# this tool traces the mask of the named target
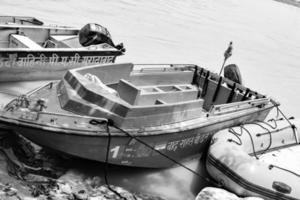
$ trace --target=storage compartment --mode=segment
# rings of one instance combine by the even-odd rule
[[[167,103],[159,99],[157,99],[154,104],[156,105],[160,105],[165,104]]]
[[[142,92],[143,94],[148,93],[155,93],[160,92],[157,88],[153,87],[145,87],[147,88],[142,88]]]
[[[157,88],[161,89],[163,91],[168,92],[172,92],[181,91],[178,87],[174,86],[161,86]]]
[[[48,39],[46,47],[49,48],[78,48],[83,47],[79,42],[78,35],[51,35],[49,41]]]

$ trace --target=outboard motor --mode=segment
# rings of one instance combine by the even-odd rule
[[[242,85],[242,79],[240,71],[237,65],[233,64],[228,64],[230,65],[225,66],[224,71],[224,77],[229,79],[230,80],[231,80]]]
[[[84,27],[83,26],[79,32],[79,41],[82,46],[87,46],[99,44],[106,43],[113,47],[114,47],[123,52],[125,51],[125,48],[124,48],[122,43],[117,45],[114,44],[111,38],[111,36],[108,30],[104,27],[98,24],[94,23],[88,23],[90,24],[86,24]]]

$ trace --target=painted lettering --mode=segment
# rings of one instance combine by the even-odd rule
[[[168,143],[167,146],[167,150],[170,151],[176,151],[178,147],[179,141],[172,141]]]
[[[54,53],[54,55],[53,53],[51,57],[49,57],[49,62],[50,64],[54,64],[58,62],[59,60],[59,56],[58,55]]]
[[[0,67],[27,67],[44,65],[56,65],[58,66],[63,65],[65,66],[70,65],[70,66],[82,63],[83,65],[106,63],[112,63],[114,60],[115,56],[81,56],[77,53],[73,56],[60,56],[54,52],[51,56],[47,56],[43,53],[38,56],[34,56],[33,54],[29,54],[25,57],[17,57],[17,54],[9,54],[9,58],[2,58],[0,61]]]
[[[194,137],[190,137],[192,138],[188,138],[181,140],[180,145],[181,148],[186,148],[187,146],[191,146],[192,145],[194,141]]]

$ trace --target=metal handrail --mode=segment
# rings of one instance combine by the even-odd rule
[[[105,118],[94,117],[88,116],[79,115],[75,114],[59,113],[52,112],[48,112],[38,111],[40,112],[36,112],[40,115],[58,116],[69,117],[84,119],[91,120],[97,120],[101,121],[106,122],[109,120]]]
[[[239,102],[235,102],[226,104],[213,105],[210,110],[209,113],[214,114],[219,114],[232,112],[240,110],[248,109],[259,106],[265,105],[271,102],[270,98],[262,98],[260,99],[256,99],[244,101]]]

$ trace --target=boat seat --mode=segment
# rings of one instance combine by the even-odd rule
[[[161,101],[164,104],[180,102],[189,101],[197,99],[198,93],[198,89],[194,86],[190,84],[173,85],[157,86],[147,86],[137,87],[132,83],[126,80],[121,79],[117,87],[117,90],[120,97],[121,98],[130,104],[133,105],[143,106],[160,104]]]
[[[144,87],[146,86],[138,88],[141,89],[141,93],[137,96],[135,103],[137,105],[143,106],[157,104],[157,100],[163,101],[165,103],[175,103],[189,101],[197,99],[199,91],[198,88],[190,84],[185,84],[175,85],[171,84],[173,85],[167,85],[161,86],[163,85]]]
[[[12,48],[22,48],[39,49],[43,49],[40,45],[35,42],[28,37],[23,35],[13,34],[10,35],[10,40],[9,47]]]
[[[107,92],[108,93],[118,96],[117,91],[111,88],[106,85],[96,76],[92,74],[88,73],[87,72],[84,76],[85,78],[91,82],[96,84],[97,86],[98,87],[102,89],[102,90]]]
[[[51,35],[49,39],[53,44],[52,48],[80,48],[84,47],[79,43],[79,40],[78,35]]]
[[[119,95],[119,97],[123,99],[125,101],[132,105],[134,105],[137,100],[137,97],[140,95],[141,91],[140,89],[139,89],[134,85],[128,81],[123,79],[120,79],[120,80],[117,87],[117,91]]]
[[[145,70],[135,74],[133,74],[132,83],[135,85],[143,86],[152,85],[171,85],[184,84],[188,84],[192,83],[194,75],[194,71],[164,71],[164,69],[155,69],[151,70]]]

